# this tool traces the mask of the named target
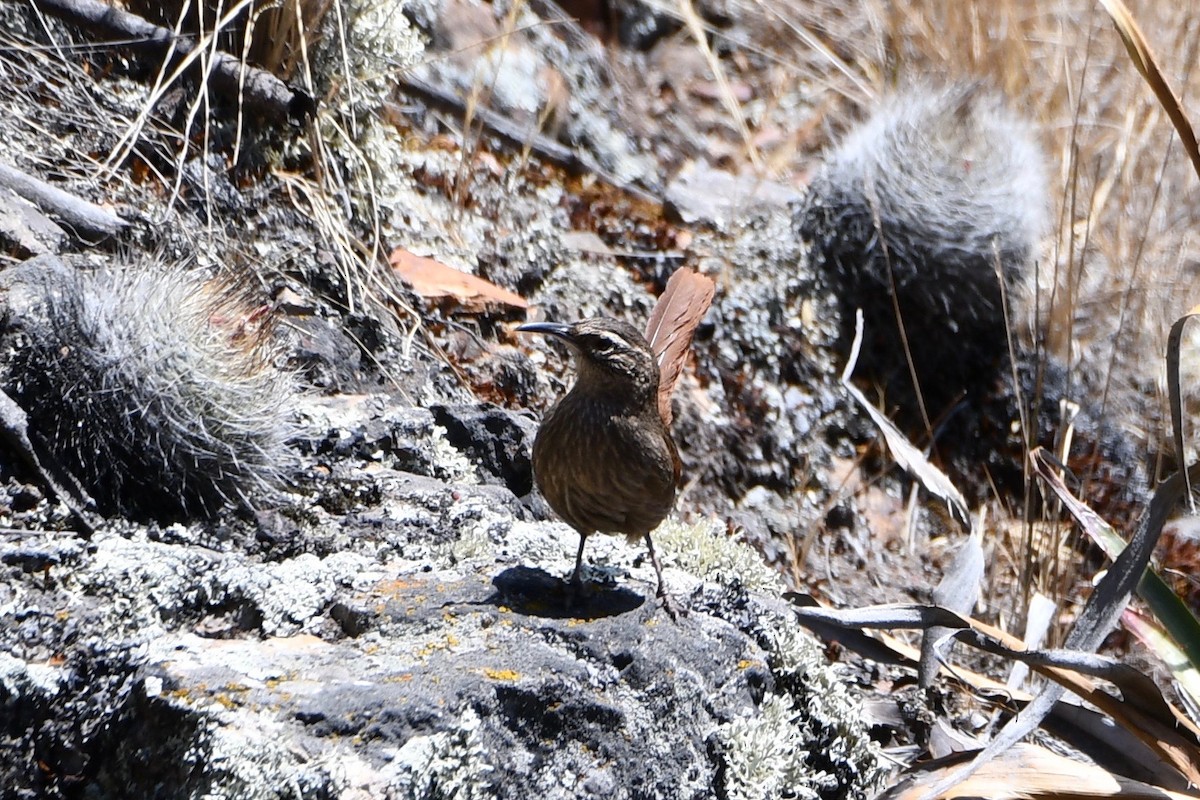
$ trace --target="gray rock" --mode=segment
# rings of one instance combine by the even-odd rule
[[[756,211],[785,208],[802,197],[801,193],[779,183],[747,174],[736,175],[714,168],[703,162],[696,162],[681,171],[667,186],[663,212],[670,220],[689,225],[700,224],[723,228]]]
[[[64,246],[67,237],[65,231],[35,207],[7,189],[0,187],[0,241],[17,252],[33,256],[57,252]]]
[[[437,422],[446,430],[448,440],[454,447],[468,455],[479,467],[480,477],[484,482],[502,484],[518,497],[529,494],[533,488],[531,453],[537,425],[530,415],[516,413],[488,404],[478,404],[474,406],[435,406],[431,408]]]
[[[335,515],[305,502],[298,537],[329,553],[253,557],[233,539],[215,543],[204,528],[104,530],[41,577],[11,565],[0,602],[0,649],[0,708],[4,721],[0,779],[35,796],[63,796],[84,786],[89,796],[268,798],[289,792],[307,797],[573,797],[686,798],[732,797],[763,780],[746,748],[763,736],[808,744],[780,762],[824,797],[861,795],[878,769],[874,750],[847,694],[822,706],[836,680],[816,644],[793,629],[782,601],[746,591],[746,583],[768,588],[777,580],[748,550],[707,526],[667,525],[658,536],[671,590],[693,610],[676,625],[654,599],[655,578],[642,549],[602,535],[589,542],[590,592],[572,600],[563,581],[574,557],[575,533],[559,523],[522,521],[525,509],[501,488],[408,475],[351,459],[335,469],[364,468],[359,511]],[[837,772],[826,765],[822,740],[841,736],[854,763]]]

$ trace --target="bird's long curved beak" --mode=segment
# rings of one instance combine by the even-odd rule
[[[562,323],[544,322],[536,322],[534,323],[528,323],[518,326],[516,330],[519,332],[534,333],[548,335],[567,341],[572,341],[571,329],[571,325]]]

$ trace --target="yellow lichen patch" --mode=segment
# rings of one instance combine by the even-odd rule
[[[282,683],[295,680],[297,676],[295,670],[290,670],[285,673],[277,677],[268,678],[264,683],[268,690],[275,691],[280,685]]]
[[[430,642],[417,649],[414,654],[417,658],[424,659],[436,652],[450,649],[458,645],[460,641],[457,637],[452,634],[447,634],[443,641],[438,641]]]
[[[381,595],[399,596],[403,594],[407,594],[409,590],[421,585],[419,582],[400,579],[384,580],[375,585],[374,591]]]
[[[484,668],[484,674],[490,679],[499,681],[514,682],[520,679],[520,675],[517,671],[509,669],[502,669]]]
[[[384,678],[384,681],[390,683],[403,683],[410,682],[414,676],[410,673],[401,673],[403,674],[392,675]]]

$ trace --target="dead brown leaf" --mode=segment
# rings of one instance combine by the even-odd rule
[[[402,248],[398,248],[392,252],[389,260],[393,268],[420,296],[438,304],[451,304],[468,313],[481,313],[503,311],[522,311],[528,308],[528,302],[520,296],[483,279],[444,264],[434,259],[416,255]]]

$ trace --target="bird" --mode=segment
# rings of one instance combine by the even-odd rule
[[[644,335],[627,322],[605,317],[588,318],[573,323],[535,322],[518,326],[517,331],[550,336],[566,343],[572,349],[577,372],[573,386],[546,414],[535,437],[532,459],[535,482],[552,509],[581,536],[569,585],[576,594],[582,591],[583,556],[587,539],[592,533],[623,534],[632,541],[644,539],[658,580],[657,595],[673,620],[681,612],[668,592],[650,534],[672,511],[680,482],[681,462],[669,428],[672,421],[671,399],[697,327],[710,306],[715,290],[714,281],[689,268],[681,268],[673,274],[651,315]]]

